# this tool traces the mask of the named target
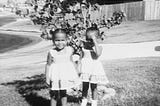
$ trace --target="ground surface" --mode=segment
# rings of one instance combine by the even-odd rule
[[[2,53],[12,50],[17,49],[23,47],[27,45],[32,45],[30,44],[36,43],[41,40],[39,39],[38,41],[37,37],[28,37],[22,36],[24,37],[15,34],[14,36],[10,31],[9,33],[5,34],[4,33],[0,33],[0,53]],[[17,20],[18,17],[13,14],[10,14],[6,16],[1,16],[0,19],[0,26],[2,26],[6,24],[8,24]]]
[[[106,45],[103,45],[104,49],[102,61],[108,78],[110,82],[110,84],[106,86],[116,89],[116,95],[100,104],[99,106],[159,106],[160,104],[160,82],[160,42],[140,43],[136,43],[135,42],[158,41],[160,38],[159,29],[160,25],[159,21],[144,21],[142,22],[128,22],[116,27],[106,31],[107,35],[107,39],[103,42]],[[3,106],[49,106],[49,96],[43,80],[44,66],[46,58],[46,54],[49,48],[51,48],[51,42],[43,40],[41,42],[30,45],[23,48],[18,49],[4,53],[0,54],[0,92],[4,92],[0,94],[0,103]],[[0,32],[6,34],[10,33],[18,35],[22,37],[39,37],[39,33],[38,27],[32,26],[31,23],[26,20],[19,20],[17,24],[17,22],[4,26],[0,28]],[[135,44],[119,44],[116,43],[133,43]],[[23,25],[25,21],[27,24]],[[139,59],[136,57],[140,55]],[[107,55],[107,51],[109,52]],[[115,43],[117,44],[111,44]]]
[[[105,31],[105,36],[106,34],[107,39],[106,39],[101,43],[113,43],[111,44],[116,43],[134,43],[150,41],[155,41],[160,40],[160,34],[159,36],[160,30],[160,24],[158,24],[160,21],[160,20],[156,21],[141,21],[129,22],[125,22],[118,26],[116,26],[110,29]]]
[[[0,26],[2,26],[8,23],[10,23],[16,21],[16,19],[14,17],[10,16],[1,16],[0,19]]]

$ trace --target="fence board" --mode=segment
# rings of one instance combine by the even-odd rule
[[[121,11],[125,12],[127,16],[127,20],[131,20],[129,21],[136,20],[144,20],[144,2],[142,1],[140,2],[124,3],[118,4],[108,5],[104,5],[102,6],[101,17],[105,15],[106,18],[108,18],[112,16],[113,12],[117,11]]]
[[[145,1],[145,20],[155,20],[160,19],[160,1]]]
[[[94,14],[100,16],[101,19],[104,15],[106,19],[107,18],[108,18],[112,16],[113,12],[117,11],[121,11],[125,13],[127,16],[126,20],[130,21],[139,20],[155,20],[160,19],[160,1],[141,1],[137,2],[123,3],[119,4],[107,5],[102,5],[102,8],[100,12],[97,13],[99,14]]]
[[[155,18],[160,19],[160,1],[158,1],[157,4],[157,17]]]

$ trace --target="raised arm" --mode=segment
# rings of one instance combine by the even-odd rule
[[[96,40],[93,40],[93,41],[95,45],[95,50],[94,50],[97,56],[97,59],[100,55],[101,57],[102,51],[102,47],[100,46],[99,45]]]
[[[91,39],[93,40],[94,46],[96,48],[93,49],[96,54],[97,58],[100,56],[101,56],[102,52],[102,47],[100,46],[99,45],[97,41],[96,35],[95,34],[97,33],[93,33],[93,35],[91,35]]]

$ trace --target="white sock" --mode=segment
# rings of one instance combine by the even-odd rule
[[[82,99],[82,101],[81,106],[86,106],[88,101],[86,100],[88,99]]]
[[[91,106],[97,106],[97,100],[92,100],[92,102]]]

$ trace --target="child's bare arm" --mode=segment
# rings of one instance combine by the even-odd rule
[[[52,59],[50,53],[48,53],[47,58],[46,67],[45,65],[45,70],[46,82],[48,84],[50,84],[49,75],[49,68],[52,62]]]
[[[95,46],[95,49],[94,50],[97,56],[97,59],[100,55],[101,57],[102,51],[102,47],[100,46],[99,45],[97,41],[97,39],[95,35],[92,35],[92,39]]]

